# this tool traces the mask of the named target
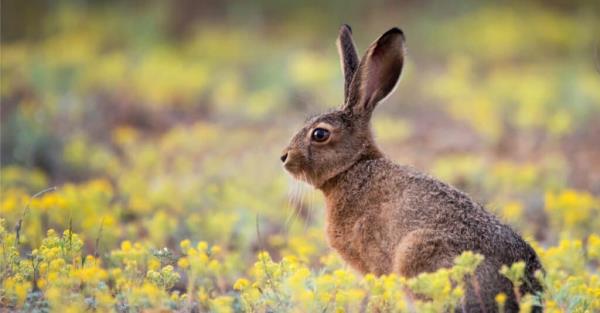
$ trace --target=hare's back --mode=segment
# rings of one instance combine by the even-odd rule
[[[386,190],[382,194],[390,194],[389,201],[384,207],[385,210],[394,210],[400,229],[432,229],[456,239],[461,245],[461,249],[475,250],[487,254],[495,253],[504,248],[504,252],[518,258],[523,257],[519,251],[530,250],[528,246],[521,237],[468,195],[454,187],[412,167],[403,165],[398,165],[388,160],[383,159],[376,162],[379,173],[374,176],[380,190]]]

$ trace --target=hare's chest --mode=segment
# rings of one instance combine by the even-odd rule
[[[350,266],[362,273],[373,273],[379,275],[391,272],[391,251],[388,251],[386,243],[388,240],[383,232],[384,228],[377,217],[365,215],[355,219],[342,221],[338,220],[329,220],[327,227],[328,240],[330,244]]]

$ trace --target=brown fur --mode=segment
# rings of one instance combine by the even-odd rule
[[[388,274],[393,272],[408,277],[450,266],[456,256],[467,249],[483,254],[486,258],[476,271],[477,291],[469,280],[464,307],[468,312],[497,311],[494,298],[500,291],[509,295],[506,312],[518,311],[511,282],[497,272],[501,266],[523,260],[527,263],[527,281],[520,291],[532,293],[541,292],[542,288],[533,276],[535,271],[542,269],[536,253],[520,236],[464,193],[438,180],[407,166],[398,165],[385,158],[375,144],[370,127],[370,118],[373,110],[395,87],[402,69],[404,57],[404,35],[397,27],[389,30],[371,45],[359,64],[348,26],[342,26],[338,42],[345,80],[345,103],[340,109],[313,118],[293,137],[282,158],[285,168],[297,178],[305,180],[323,192],[326,199],[327,236],[330,244],[351,266],[362,273]],[[324,128],[330,132],[329,138],[323,142],[314,141],[311,136],[315,128]]]

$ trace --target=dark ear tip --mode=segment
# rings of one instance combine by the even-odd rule
[[[342,24],[340,28],[340,32],[342,32],[346,31],[350,33],[351,35],[352,33],[352,28],[347,24]]]
[[[382,35],[382,37],[385,37],[391,35],[399,35],[402,41],[403,42],[407,41],[403,31],[399,28],[397,27],[393,27]]]

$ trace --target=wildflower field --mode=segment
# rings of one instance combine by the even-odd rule
[[[351,23],[360,52],[384,30],[399,25],[407,35],[408,59],[398,90],[375,113],[372,124],[381,149],[396,162],[415,166],[465,191],[515,229],[535,247],[546,271],[537,275],[546,289],[542,295],[518,295],[524,312],[542,302],[546,312],[600,312],[600,5],[594,1],[495,4],[487,1],[433,2],[394,4],[385,1],[281,2],[263,0],[252,3],[239,0],[198,2],[180,0],[168,2],[66,1],[49,2],[3,1],[1,54],[0,287],[0,312],[442,312],[461,307],[465,277],[473,272],[483,257],[467,251],[457,258],[453,267],[414,277],[360,275],[349,268],[327,245],[323,223],[324,207],[321,193],[292,179],[284,172],[278,159],[289,138],[307,116],[341,105],[344,85],[334,42],[341,23]],[[518,286],[523,275],[523,262],[503,267],[502,272]],[[495,297],[501,312],[507,295]]]

